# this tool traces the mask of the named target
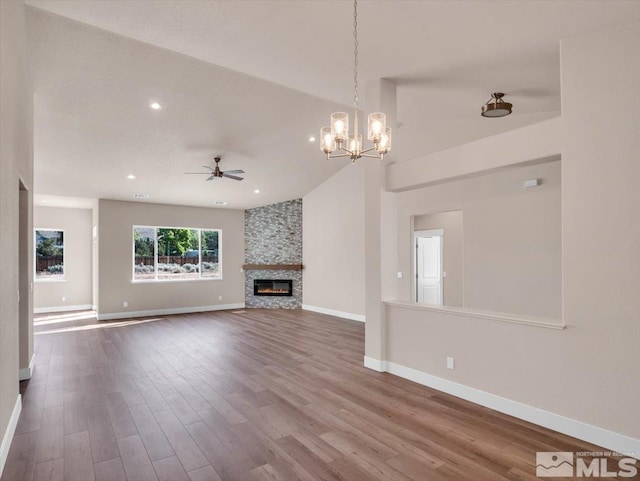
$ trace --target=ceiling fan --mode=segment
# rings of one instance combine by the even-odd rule
[[[219,167],[219,162],[221,161],[221,157],[215,157],[215,168],[208,166],[203,166],[204,168],[209,169],[210,172],[185,172],[185,174],[205,174],[210,176],[205,180],[210,181],[216,178],[228,178],[239,181],[243,181],[243,178],[233,174],[242,174],[246,173],[242,170],[221,171]]]

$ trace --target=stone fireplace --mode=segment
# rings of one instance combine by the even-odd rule
[[[302,308],[302,199],[294,200],[247,210],[245,212],[245,263],[243,267],[245,272],[245,304],[247,308]],[[258,287],[264,282],[266,292]],[[287,293],[283,292],[286,283]]]

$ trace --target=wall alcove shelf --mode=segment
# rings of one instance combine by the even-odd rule
[[[304,265],[300,264],[245,264],[243,266],[243,270],[302,270]]]

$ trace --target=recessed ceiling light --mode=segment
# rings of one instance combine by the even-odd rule
[[[137,199],[149,199],[150,197],[150,195],[146,194],[134,193],[132,196]]]
[[[162,108],[160,104],[157,102],[152,102],[150,105],[150,107],[154,110],[160,110]]]
[[[215,205],[227,205],[227,202],[225,201],[217,201],[216,200]]]
[[[136,178],[136,176],[132,174],[128,174],[130,175],[127,175],[127,179],[132,180]]]
[[[255,194],[259,194],[260,192],[260,190],[259,189],[255,189],[254,192]]]
[[[312,136],[309,137],[309,142],[314,142],[316,141],[316,137],[312,135]]]

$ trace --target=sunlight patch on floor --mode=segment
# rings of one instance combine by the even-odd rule
[[[121,327],[163,320],[167,318],[161,317],[162,318],[157,318],[136,320],[104,323],[91,324],[87,325],[64,328],[35,332],[34,335],[39,335],[61,333],[66,332],[83,331],[99,329],[104,329]]]
[[[53,324],[83,320],[92,319],[96,319],[97,314],[96,311],[90,310],[92,311],[83,311],[79,312],[56,315],[38,316],[34,318],[34,326],[37,326]]]

